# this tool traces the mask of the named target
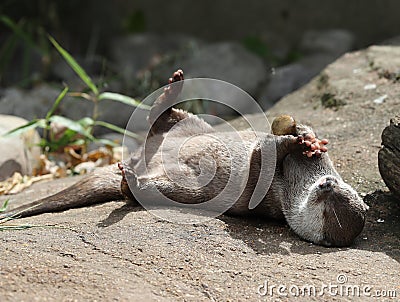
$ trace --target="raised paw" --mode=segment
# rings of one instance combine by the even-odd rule
[[[180,85],[170,85],[170,84],[184,80],[183,71],[180,69],[179,69],[173,73],[172,77],[168,79],[169,85],[166,85],[168,86],[164,88],[164,93],[167,98],[176,98],[177,96],[180,92],[182,88],[182,84]]]
[[[171,78],[169,78],[169,83],[177,82],[178,81],[184,80],[183,73],[184,72],[180,69],[178,69],[178,70],[174,72]]]
[[[303,154],[310,158],[314,156],[319,157],[323,153],[328,151],[327,147],[325,146],[328,144],[328,140],[324,139],[320,140],[321,139],[316,138],[314,134],[306,133],[308,134],[298,135],[297,140],[298,144],[302,144],[307,148],[305,149],[307,150],[303,151]]]

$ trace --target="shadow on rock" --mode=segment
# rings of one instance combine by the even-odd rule
[[[123,220],[125,216],[131,212],[141,211],[145,209],[136,204],[132,203],[128,203],[123,205],[123,206],[112,211],[107,218],[101,221],[97,224],[97,227],[101,228],[105,228],[117,223],[122,220]]]
[[[294,254],[304,254],[325,253],[336,252],[338,248],[329,248],[317,245],[303,240],[291,230],[287,224],[283,221],[266,220],[262,218],[250,217],[245,218],[224,216],[219,219],[223,220],[227,225],[226,231],[234,238],[241,240],[257,253],[266,255],[273,254],[289,255]]]
[[[400,261],[400,204],[391,194],[383,192],[376,192],[367,196],[365,200],[370,206],[370,210],[367,216],[367,220],[363,231],[357,238],[352,246],[345,248],[326,247],[320,246],[304,241],[293,232],[285,222],[272,221],[266,221],[260,218],[248,217],[250,218],[221,216],[220,219],[226,223],[226,229],[231,237],[241,240],[257,253],[262,254],[273,254],[275,253],[284,255],[297,254],[304,255],[318,253],[328,253],[352,249],[358,249],[384,253],[398,262]]]
[[[365,227],[362,233],[358,236],[353,245],[347,248],[334,248],[319,246],[303,240],[294,233],[284,221],[268,220],[258,217],[238,217],[222,215],[217,218],[225,223],[225,230],[232,238],[237,239],[243,242],[258,254],[279,254],[284,255],[299,254],[304,255],[317,253],[321,254],[353,249],[365,250],[384,253],[399,262],[400,258],[400,203],[389,193],[378,191],[366,196],[365,200],[370,207]],[[107,218],[96,225],[101,228],[106,228],[123,220],[125,216],[131,212],[144,211],[142,207],[136,204],[124,204],[123,206],[112,211]],[[157,211],[162,211],[162,216],[169,215],[176,217],[176,215],[190,216],[194,219],[199,216],[210,215],[210,214],[197,212],[192,209],[157,207],[150,211],[153,215],[158,216]]]
[[[400,201],[397,199],[390,193],[382,191],[378,191],[367,195],[364,200],[370,207],[365,227],[363,232],[360,237],[364,238],[359,246],[355,248],[377,252],[381,252],[386,254],[400,263]]]

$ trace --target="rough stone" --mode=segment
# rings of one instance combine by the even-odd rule
[[[303,36],[299,49],[303,57],[294,63],[284,66],[276,68],[269,78],[269,81],[260,94],[260,102],[265,110],[270,108],[276,101],[307,83],[329,64],[334,61],[337,57],[353,49],[355,44],[355,37],[351,32],[344,30],[334,30],[316,31],[307,31]]]
[[[327,53],[331,54],[336,57],[345,53],[355,48],[355,36],[350,31],[337,29],[333,29],[331,30],[312,30],[305,32],[300,43],[300,51],[308,54],[323,53]]]
[[[382,177],[389,189],[400,199],[400,133],[400,116],[390,120],[390,125],[385,128],[382,133],[382,148],[379,152],[378,157],[379,170]]]
[[[301,64],[297,63],[293,63],[282,67],[275,68],[270,76],[270,80],[260,95],[259,102],[265,110],[272,107],[275,102],[298,88],[304,85],[308,81],[311,76],[308,71],[306,67]]]
[[[47,112],[51,107],[60,92],[61,91],[46,85],[41,85],[29,91],[27,91],[17,88],[7,88],[2,91],[0,101],[0,112],[4,114],[15,115],[30,120],[37,118],[41,118],[45,116]]]
[[[2,135],[13,129],[25,124],[29,121],[18,117],[0,114],[0,121],[0,181],[12,176],[15,172],[19,172],[23,175],[30,175],[33,168],[37,166],[39,162],[40,151],[40,147],[37,146],[40,140],[39,135],[36,130],[31,129],[19,135],[8,137],[3,137]]]

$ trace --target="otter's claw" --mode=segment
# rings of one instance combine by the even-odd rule
[[[303,152],[303,154],[310,158],[311,157],[315,155],[317,157],[321,156],[321,154],[328,151],[327,147],[325,145],[329,144],[327,139],[323,139],[321,140],[315,137],[313,134],[308,133],[306,134],[300,135],[296,138],[298,143],[303,145],[308,149]]]

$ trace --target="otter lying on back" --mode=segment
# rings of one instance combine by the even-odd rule
[[[363,228],[368,207],[351,187],[343,181],[335,169],[326,151],[327,140],[319,140],[310,127],[296,124],[291,117],[283,116],[275,120],[272,126],[273,134],[246,131],[232,132],[216,132],[208,123],[189,113],[172,107],[173,102],[179,94],[183,85],[183,72],[179,70],[174,74],[163,94],[157,99],[150,112],[149,119],[151,126],[150,134],[143,146],[126,161],[116,166],[102,168],[87,176],[81,181],[56,194],[4,213],[0,217],[8,217],[18,213],[18,217],[23,217],[115,200],[125,197],[132,200],[150,200],[154,203],[158,196],[184,204],[198,205],[212,200],[216,201],[210,209],[226,209],[227,214],[242,215],[254,214],[279,219],[285,218],[291,228],[302,238],[317,244],[328,246],[349,246],[361,232]],[[261,177],[262,169],[263,150],[271,150],[267,157],[274,156],[275,167],[270,168],[272,172],[269,182]],[[260,182],[265,181],[266,191],[255,205],[251,202],[260,177]]]

